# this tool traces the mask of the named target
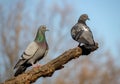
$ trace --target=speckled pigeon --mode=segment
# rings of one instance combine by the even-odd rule
[[[28,66],[29,68],[32,64],[32,66],[37,62],[43,58],[45,55],[46,57],[46,55],[48,51],[48,45],[46,41],[45,32],[47,31],[49,30],[47,30],[45,25],[41,25],[38,30],[37,33],[37,34],[34,41],[30,43],[26,49],[23,53],[21,57],[23,58],[19,60],[15,66],[14,69],[17,68],[17,69],[14,75],[16,76],[24,72],[27,68]]]
[[[91,31],[87,25],[86,22],[86,20],[90,20],[89,19],[87,14],[82,14],[79,19],[77,23],[72,27],[71,31],[71,35],[73,39],[79,42],[79,46],[80,46],[84,45],[86,49],[91,49],[94,45],[95,47],[95,41],[94,43],[93,35]]]

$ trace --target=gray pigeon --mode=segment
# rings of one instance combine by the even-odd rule
[[[19,60],[15,66],[14,69],[17,68],[16,72],[15,72],[14,76],[16,76],[24,72],[27,68],[28,66],[29,68],[32,64],[32,66],[37,62],[43,58],[45,55],[46,57],[46,55],[48,51],[48,45],[46,41],[45,32],[49,30],[46,29],[46,26],[42,25],[41,25],[38,30],[37,33],[37,34],[34,41],[30,43],[26,49],[23,53],[21,57],[23,58]]]
[[[86,20],[90,20],[89,19],[87,14],[82,14],[79,19],[77,23],[73,26],[71,30],[71,34],[72,38],[78,42],[79,42],[79,46],[80,46],[84,45],[86,49],[91,49],[94,45],[95,47],[95,41],[94,43],[93,35],[91,31],[87,25],[86,24]]]

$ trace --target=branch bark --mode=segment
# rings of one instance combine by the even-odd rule
[[[76,48],[70,49],[69,50],[65,52],[61,55],[55,59],[54,59],[46,64],[42,66],[39,68],[33,68],[33,69],[26,72],[22,74],[17,76],[18,77],[14,77],[8,80],[7,80],[3,83],[1,84],[29,84],[35,82],[38,78],[43,77],[48,77],[52,76],[53,73],[57,70],[59,70],[64,67],[64,63],[65,64],[71,60],[77,58],[83,54],[83,52],[82,54],[83,48],[77,47]],[[98,47],[98,45],[96,45],[94,49],[92,51],[96,50]]]

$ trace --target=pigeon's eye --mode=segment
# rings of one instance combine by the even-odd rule
[[[84,18],[87,18],[87,16],[84,16]]]

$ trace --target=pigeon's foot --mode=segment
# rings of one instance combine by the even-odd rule
[[[34,68],[38,68],[42,66],[38,63],[37,64],[33,64],[32,67]]]
[[[91,49],[87,49],[84,45],[79,47],[82,48],[82,55],[87,55],[91,53]]]
[[[98,43],[95,43],[95,46],[89,47],[88,47],[84,45],[80,46],[79,44],[78,47],[82,48],[82,55],[86,55],[90,54],[90,53],[98,48]]]

